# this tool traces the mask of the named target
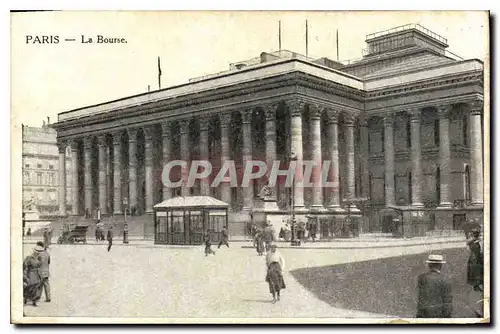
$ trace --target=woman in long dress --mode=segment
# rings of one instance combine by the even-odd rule
[[[29,300],[33,302],[33,306],[37,306],[37,302],[41,297],[43,286],[40,274],[39,273],[39,269],[41,265],[41,261],[38,259],[40,253],[44,251],[44,246],[37,245],[34,249],[33,253],[26,257],[23,263],[23,294],[24,304],[26,304]]]
[[[482,291],[483,279],[483,252],[481,248],[480,235],[479,229],[471,231],[472,237],[468,242],[468,246],[470,249],[470,254],[468,264],[467,283],[472,286],[475,291]]]
[[[267,270],[266,281],[269,285],[269,290],[273,297],[273,304],[280,300],[280,291],[286,288],[282,273],[285,263],[283,256],[278,252],[276,250],[277,246],[273,243],[270,247],[270,252],[267,254],[266,259]]]

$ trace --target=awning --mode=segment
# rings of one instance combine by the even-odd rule
[[[212,197],[208,196],[178,196],[164,201],[155,205],[153,209],[161,211],[175,209],[200,209],[204,208],[219,209],[224,209],[229,207],[228,203],[224,202]]]

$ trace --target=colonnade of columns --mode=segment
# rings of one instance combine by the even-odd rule
[[[356,183],[355,170],[354,128],[356,119],[359,115],[336,107],[308,104],[304,100],[295,99],[286,102],[290,118],[290,143],[292,155],[298,165],[304,161],[302,129],[303,112],[308,105],[309,139],[311,154],[318,163],[312,174],[312,194],[311,211],[327,208],[335,210],[340,208],[339,119],[342,114],[344,128],[347,188],[344,192],[346,199],[355,196]],[[92,210],[93,185],[98,184],[98,201],[102,214],[123,214],[122,181],[128,172],[128,207],[136,207],[138,202],[137,181],[138,168],[137,153],[137,128],[128,128],[128,170],[122,170],[122,136],[124,131],[111,132],[113,149],[113,203],[107,213],[109,190],[106,186],[106,168],[111,158],[108,153],[106,135],[98,134],[98,182],[92,180],[93,138],[89,136],[81,139],[83,143],[83,184],[85,209]],[[472,205],[483,204],[482,147],[481,118],[482,103],[472,103],[470,110]],[[450,105],[439,106],[441,186],[441,207],[450,207],[450,162],[449,119]],[[422,206],[422,175],[420,137],[420,109],[409,110],[411,118],[412,206]],[[395,206],[395,187],[394,182],[395,164],[394,141],[394,114],[389,113],[384,116],[385,188],[386,206]],[[153,125],[144,126],[144,143],[145,213],[152,213],[154,202],[154,187],[153,172],[154,168]],[[277,158],[276,147],[276,112],[279,104],[272,103],[263,107],[265,115],[266,158],[269,168]],[[362,195],[366,196],[368,187],[368,131],[366,118],[362,114],[359,120],[360,130],[360,168],[362,187]],[[240,110],[242,137],[242,158],[243,164],[252,159],[252,109]],[[231,146],[230,133],[232,118],[230,113],[220,113],[219,119],[221,138],[220,165],[230,159]],[[79,157],[78,140],[72,140],[73,202],[71,214],[79,215]],[[69,142],[59,141],[59,193],[60,213],[66,216],[66,178],[64,149]],[[199,129],[199,159],[209,161],[209,117],[198,117]],[[161,123],[162,135],[162,165],[173,159],[171,121],[167,119]],[[180,160],[189,161],[191,157],[189,131],[190,119],[180,119],[179,123],[180,145]],[[332,185],[327,199],[323,199],[323,190],[320,184],[322,159],[330,161],[329,181]],[[249,210],[253,207],[254,191],[251,184],[243,189],[243,210]],[[305,207],[303,188],[296,185],[293,198],[295,209],[300,210]],[[181,169],[181,195],[187,196],[191,193],[187,185],[189,165]],[[221,200],[231,203],[231,189],[227,178],[221,184]],[[200,181],[200,195],[212,195],[208,178]],[[172,189],[163,185],[163,200],[172,197]],[[303,180],[303,169],[297,168],[294,180]],[[322,158],[322,142],[326,138],[327,156]],[[325,116],[325,129],[321,129],[321,115]]]
[[[471,206],[483,206],[483,177],[481,116],[483,107],[482,102],[474,102],[469,104],[470,118],[470,140],[471,188]],[[450,113],[453,105],[441,105],[437,107],[439,122],[439,155],[440,177],[440,199],[439,208],[452,208],[451,195],[451,159],[450,136]],[[418,207],[423,207],[422,194],[423,175],[422,168],[422,149],[420,141],[421,131],[421,109],[411,109],[407,111],[410,117],[411,149],[411,206]],[[395,186],[394,182],[395,164],[394,135],[394,113],[390,112],[384,115],[384,132],[385,186],[385,206],[390,207],[395,206]]]

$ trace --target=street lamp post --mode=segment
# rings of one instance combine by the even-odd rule
[[[292,225],[291,223],[292,228],[291,245],[294,246],[300,245],[300,242],[297,241],[297,225],[295,219],[295,171],[292,180],[291,197],[291,215]],[[293,152],[290,157],[290,162],[295,161],[297,161],[297,157]]]

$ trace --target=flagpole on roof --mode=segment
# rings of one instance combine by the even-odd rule
[[[158,55],[158,82],[159,90],[161,90],[161,76],[162,74],[160,62],[160,58]]]
[[[305,26],[306,30],[305,42],[306,44],[306,59],[308,56],[308,22],[306,18],[306,28]]]
[[[339,61],[339,45],[338,30],[337,28],[336,35],[336,45],[337,57],[337,61]]]
[[[279,51],[283,50],[282,49],[281,38],[281,20],[279,20],[279,32],[278,36],[279,42]]]

